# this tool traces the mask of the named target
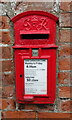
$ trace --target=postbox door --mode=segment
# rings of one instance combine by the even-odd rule
[[[32,56],[32,49],[24,49],[20,50],[16,50],[15,53],[15,58],[16,74],[16,91],[17,101],[20,102],[26,103],[24,102],[33,103],[43,103],[41,104],[45,103],[49,103],[49,101],[52,102],[55,96],[55,76],[56,72],[55,67],[55,50],[43,49],[38,49],[38,56]]]

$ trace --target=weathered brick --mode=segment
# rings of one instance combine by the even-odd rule
[[[18,109],[23,110],[21,109],[30,110],[37,110],[37,105],[28,104],[30,105],[26,104],[18,104]]]
[[[15,96],[15,90],[13,86],[4,86],[2,92],[2,97],[5,98]]]
[[[33,0],[33,2],[26,2],[28,3],[24,2],[18,3],[17,2],[15,10],[19,11],[22,10],[23,12],[24,6],[26,6],[25,11],[36,10],[40,10],[51,11],[53,8],[53,2],[48,1],[50,2],[47,1],[46,3],[42,2],[36,2],[36,0]]]
[[[6,16],[0,16],[0,29],[8,29],[9,27],[8,21],[9,21],[8,17]]]
[[[2,119],[2,111],[0,111],[0,119]]]
[[[45,110],[54,111],[54,105],[46,105],[42,104],[40,105],[25,105],[25,109],[30,110],[30,109],[33,110],[40,110],[38,111],[42,110]]]
[[[0,72],[2,72],[2,61],[0,61]]]
[[[25,108],[27,110],[37,110],[37,105],[27,105],[26,103]]]
[[[67,29],[61,29],[59,32],[59,40],[60,44],[61,42],[65,43],[66,41],[66,43],[71,42],[72,35],[71,32],[72,30],[70,29],[71,30]]]
[[[38,118],[39,118],[39,120],[42,120],[46,118],[47,119],[47,118],[52,118],[52,120],[56,119],[55,120],[58,120],[58,118],[63,118],[64,119],[64,118],[70,118],[70,113],[48,113],[48,112],[40,112],[38,113]],[[68,119],[65,119],[65,120],[68,120]],[[59,120],[61,120],[59,119]],[[56,118],[57,118],[57,119]]]
[[[63,87],[59,87],[59,97],[62,98],[71,98],[72,96],[71,91],[72,93],[72,87],[62,86]]]
[[[14,73],[7,74],[3,73],[2,76],[2,84],[5,85],[11,85],[15,84],[15,78]]]
[[[41,105],[38,105],[38,109],[39,111],[43,110],[54,111],[54,104],[49,105],[51,104],[47,105],[43,105],[45,104]]]
[[[70,57],[68,58],[63,57],[65,58],[59,58],[59,70],[71,70],[71,66],[72,68],[71,63],[71,58]]]
[[[28,112],[24,111],[5,111],[1,114],[3,114],[3,118],[18,118],[18,119],[22,118],[26,119],[27,118],[36,118],[36,113],[34,112],[30,112],[26,111]]]
[[[0,111],[2,108],[2,99],[0,97]]]
[[[69,2],[65,1],[67,2],[60,2],[60,10],[67,11],[71,11],[71,6],[72,2],[71,1]]]
[[[72,112],[72,101],[70,100],[60,100],[59,104],[58,102],[58,107],[59,111],[64,112],[64,111],[68,112]]]
[[[71,20],[72,22],[71,18],[72,19],[71,15],[72,17],[72,13],[60,13],[60,27],[72,27]]]
[[[10,41],[10,33],[5,31],[0,31],[0,43],[8,44],[12,43]]]
[[[12,110],[16,108],[15,101],[16,100],[10,99],[0,99],[0,109],[5,109],[10,110],[11,109]]]
[[[2,73],[0,73],[0,88],[2,85]]]
[[[2,47],[0,47],[0,59],[2,59]]]
[[[12,60],[8,60],[6,61],[2,61],[2,70],[3,72],[7,71],[11,71],[12,69]],[[0,62],[1,64],[1,60]]]
[[[70,84],[71,82],[71,73],[69,72],[59,72],[58,75],[58,83],[61,84]]]
[[[11,47],[2,47],[2,58],[6,58],[7,59],[11,58]]]
[[[71,112],[70,119],[71,120],[72,120],[72,114]]]
[[[66,56],[70,56],[72,53],[72,48],[70,44],[59,44],[60,48],[59,49],[59,57]]]
[[[0,85],[0,97],[2,97],[2,87]]]

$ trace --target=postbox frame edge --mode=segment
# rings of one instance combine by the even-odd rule
[[[56,22],[58,22],[59,18],[56,16],[48,12],[44,11],[27,11],[23,12],[17,15],[12,18],[11,19],[12,22],[14,23],[20,19],[25,16],[32,15],[34,14],[41,15],[49,17],[55,21]]]

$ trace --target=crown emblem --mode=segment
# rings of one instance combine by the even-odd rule
[[[34,15],[31,19],[31,20],[33,23],[37,23],[38,22],[38,18],[35,16]]]
[[[33,16],[29,17],[31,18],[26,18],[24,21],[24,29],[27,30],[42,30],[43,29],[48,30],[47,25],[47,19],[46,18],[42,18],[35,15]]]

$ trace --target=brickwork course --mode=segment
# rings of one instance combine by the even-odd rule
[[[55,0],[51,2],[50,1],[42,2],[36,2],[35,0],[31,2],[22,2],[24,1],[16,2],[8,2],[2,1],[0,0],[0,115],[3,120],[6,119],[19,119],[23,119],[45,120],[43,119],[50,120],[72,120],[72,72],[72,57],[71,59],[72,51],[72,40],[71,42],[72,36],[71,32],[72,30],[72,5],[72,1],[64,2],[63,1],[59,2],[59,0]],[[59,17],[59,23],[57,24],[56,43],[58,46],[57,52],[56,69],[56,98],[54,104],[38,105],[31,105],[33,104],[27,105],[23,104],[19,104],[16,102],[15,79],[15,75],[14,60],[13,51],[12,47],[14,43],[14,30],[12,21],[10,19],[16,15],[18,14],[30,10],[39,10],[46,11],[55,15]]]

